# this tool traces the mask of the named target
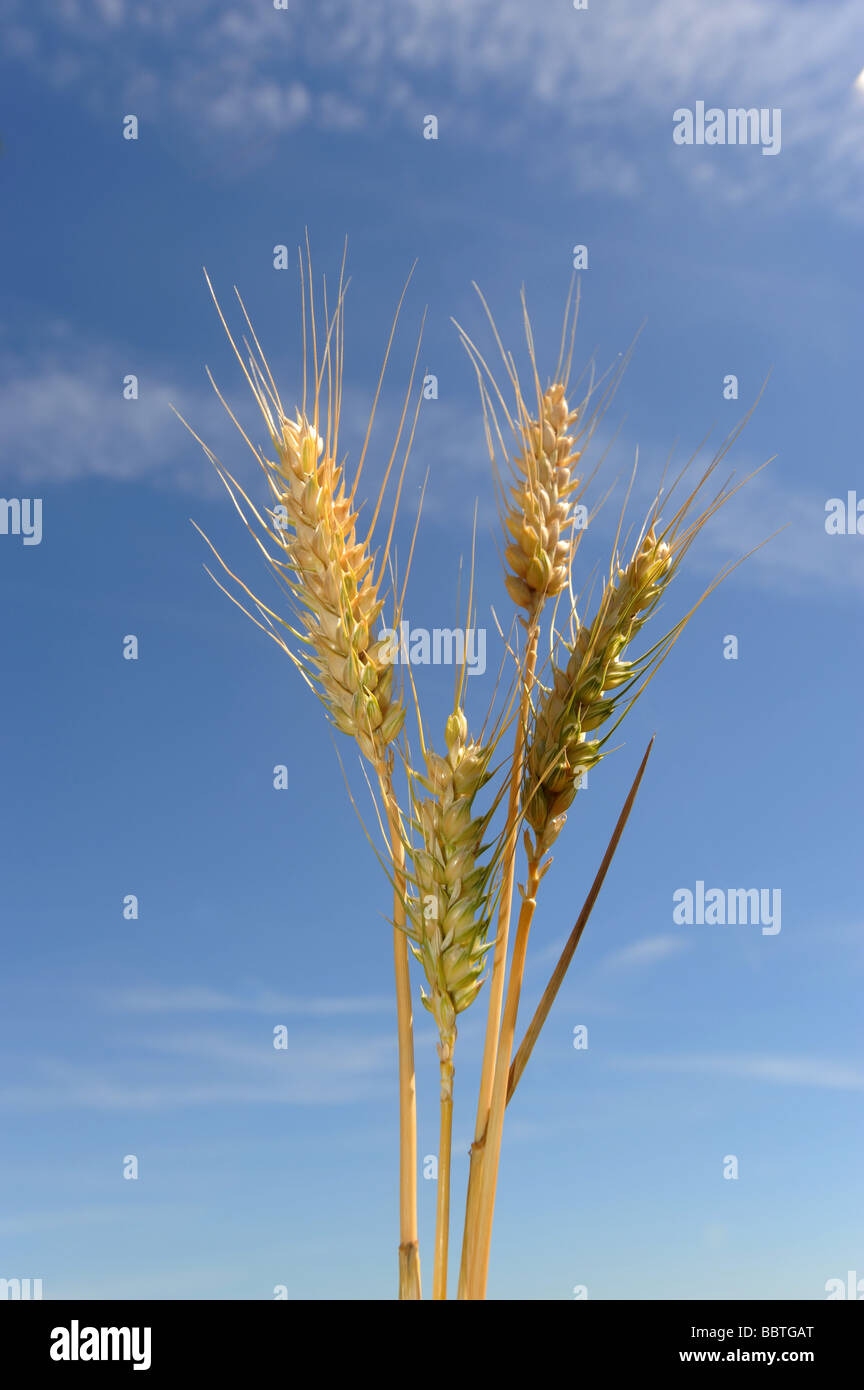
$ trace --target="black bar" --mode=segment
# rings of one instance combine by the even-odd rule
[[[133,1381],[161,1383],[162,1376],[194,1372],[196,1387],[237,1374],[273,1370],[293,1379],[330,1378],[339,1370],[374,1381],[391,1366],[402,1337],[411,1337],[413,1363],[421,1380],[427,1381],[433,1350],[415,1337],[426,1321],[423,1312],[366,1303],[356,1311],[350,1302],[291,1302],[147,1301],[21,1301],[0,1302],[2,1366],[19,1365],[22,1373],[48,1372],[52,1378],[133,1375]],[[538,1372],[560,1356],[576,1381],[592,1363],[596,1372],[690,1370],[713,1365],[734,1373],[737,1368],[761,1365],[766,1371],[792,1364],[816,1372],[822,1381],[857,1362],[864,1326],[861,1304],[842,1301],[573,1301],[556,1314],[530,1302],[517,1317],[506,1313],[513,1334],[496,1340],[506,1360],[518,1351]],[[463,1326],[472,1338],[498,1325],[501,1303],[489,1302]],[[466,1314],[431,1313],[434,1328],[444,1320]],[[105,1359],[89,1359],[92,1350]]]

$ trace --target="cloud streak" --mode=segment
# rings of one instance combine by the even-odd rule
[[[276,1050],[268,1028],[250,1037],[199,1028],[196,1032],[158,1035],[136,1040],[135,1050],[99,1065],[71,1064],[53,1059],[33,1059],[30,1074],[11,1086],[0,1087],[0,1110],[32,1112],[63,1110],[148,1111],[207,1106],[283,1105],[320,1106],[361,1103],[392,1097],[396,1047],[393,1037],[326,1036],[311,1041],[292,1037],[286,1050]]]
[[[312,8],[301,0],[287,0],[281,9],[247,0],[226,8],[217,0],[170,1],[66,0],[43,25],[25,0],[7,5],[6,40],[9,55],[43,80],[114,113],[120,100],[145,121],[172,127],[171,138],[226,141],[243,143],[244,164],[267,156],[271,141],[304,125],[342,133],[392,122],[417,132],[429,109],[439,116],[446,138],[531,151],[532,162],[543,158],[543,133],[578,137],[579,157],[572,161],[571,182],[632,197],[644,191],[640,152],[646,142],[667,144],[670,173],[732,203],[746,201],[769,184],[771,200],[819,201],[864,216],[860,174],[864,165],[864,103],[854,87],[863,32],[858,0],[822,6],[816,23],[811,6],[792,7],[784,0],[729,0],[721,7],[706,7],[701,0],[629,0],[576,12],[568,4],[527,6],[522,0],[378,0],[322,0]],[[697,99],[709,105],[782,107],[785,160],[746,159],[759,152],[703,150],[672,148],[672,111]]]
[[[120,349],[76,343],[67,325],[59,334],[34,353],[0,355],[0,451],[5,479],[25,488],[46,483],[64,483],[85,479],[108,479],[119,482],[149,481],[159,485],[215,495],[222,488],[199,448],[172,410],[172,405],[215,450],[240,440],[209,385],[193,389],[174,383],[162,368],[137,368],[139,399],[124,400],[124,378],[128,370]]]
[[[800,1086],[831,1090],[864,1090],[864,1073],[861,1069],[827,1059],[762,1055],[726,1056],[692,1054],[677,1056],[654,1056],[620,1059],[616,1065],[630,1070],[702,1076],[714,1076],[764,1082],[777,1085]]]
[[[270,1014],[277,1021],[281,1016],[330,1018],[389,1013],[394,1007],[392,999],[384,997],[336,997],[302,998],[264,991],[246,995],[233,994],[204,986],[170,988],[157,987],[124,990],[103,997],[111,1009],[139,1013],[237,1013]]]
[[[686,949],[689,943],[684,938],[667,935],[661,935],[641,940],[612,953],[601,961],[598,968],[612,971],[627,970],[653,964],[665,959]]]
[[[61,325],[38,351],[17,356],[0,352],[0,447],[7,495],[17,487],[24,496],[50,485],[100,479],[123,483],[140,483],[214,498],[223,496],[222,486],[199,446],[174,413],[172,405],[238,477],[255,487],[256,464],[208,382],[194,388],[171,380],[171,371],[154,363],[139,370],[139,400],[123,399],[123,352],[108,345],[74,344],[69,325]],[[710,522],[693,560],[705,574],[761,545],[740,573],[749,585],[795,597],[823,591],[847,595],[864,589],[864,550],[853,537],[826,534],[824,509],[831,489],[806,490],[782,479],[776,465],[753,481]],[[423,512],[426,522],[453,525],[453,496],[465,493],[466,458],[473,459],[478,488],[489,469],[479,408],[472,399],[436,403],[421,412],[411,467],[415,481],[434,460]],[[346,438],[362,439],[370,405],[358,392],[348,391],[344,405]],[[390,445],[397,429],[393,400],[386,400],[380,410],[374,437]],[[479,519],[481,527],[495,524],[494,501],[486,492]],[[636,516],[648,477],[643,469],[631,501],[631,519]],[[244,397],[228,387],[228,400],[243,413]],[[474,512],[467,506],[460,513],[467,536]],[[622,439],[616,456],[627,459],[630,446]],[[256,432],[253,418],[251,438],[263,441],[263,427]],[[414,506],[413,495],[406,491],[406,513]],[[741,475],[748,470],[735,460]],[[476,446],[466,451],[466,438]]]

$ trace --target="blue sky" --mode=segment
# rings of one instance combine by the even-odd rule
[[[422,479],[430,478],[407,609],[412,626],[451,627],[478,496],[478,602],[494,665],[501,654],[489,610],[506,611],[477,387],[450,316],[490,347],[472,280],[481,284],[509,345],[519,346],[519,289],[525,283],[542,370],[552,370],[574,244],[588,245],[575,358],[607,367],[643,332],[592,453],[612,444],[597,486],[624,485],[639,446],[635,507],[652,492],[670,448],[682,463],[709,432],[715,447],[769,383],[729,462],[738,475],[777,457],[701,537],[666,604],[674,618],[724,564],[784,527],[707,601],[575,804],[541,897],[523,997],[527,1021],[580,905],[648,737],[657,745],[620,854],[506,1123],[489,1296],[565,1300],[582,1284],[591,1298],[824,1298],[825,1281],[864,1269],[859,1177],[862,1131],[860,833],[862,536],[826,536],[825,502],[864,489],[860,434],[860,246],[864,213],[864,25],[858,4],[749,0],[525,6],[516,0],[301,3],[58,3],[48,16],[5,0],[0,121],[5,311],[0,329],[0,463],[3,497],[43,499],[42,543],[0,534],[4,603],[2,915],[5,1064],[0,1082],[0,1277],[43,1278],[46,1297],[270,1298],[279,1283],[295,1298],[393,1297],[397,1238],[395,1053],[387,888],[347,799],[330,729],[289,663],[210,583],[192,516],[254,587],[268,581],[206,459],[169,409],[172,402],[233,470],[257,487],[253,463],[208,386],[205,363],[250,427],[255,417],[202,279],[205,264],[223,299],[238,284],[287,398],[300,388],[297,276],[273,268],[273,247],[310,236],[316,269],[334,275],[348,236],[345,444],[356,459],[395,303],[416,258],[369,462],[370,483],[384,466],[421,314],[429,306],[421,366],[438,377],[440,396],[422,409],[398,539],[405,548]],[[697,883],[781,889],[782,930],[675,924],[672,893]],[[782,150],[674,145],[673,112],[697,104],[782,110]],[[486,996],[462,1017],[457,1058],[453,1236],[457,1242]],[[435,1152],[437,1080],[432,1021],[419,1014],[420,1155]],[[419,672],[426,717],[440,726],[453,672],[432,666]],[[590,528],[581,558],[590,567],[609,550],[613,502]],[[490,677],[469,681],[468,716],[479,725],[491,690]],[[436,1190],[421,1178],[421,1242],[429,1249]],[[338,745],[361,803],[365,788],[349,744]],[[273,1051],[275,1025],[289,1027],[290,1052]],[[138,662],[122,660],[125,634],[140,638]],[[139,400],[122,399],[126,374],[139,376]],[[126,115],[139,117],[138,141],[121,138]],[[140,897],[138,921],[122,918],[128,893]],[[285,763],[291,786],[274,790],[273,766]],[[122,1179],[127,1154],[139,1157],[139,1180]],[[740,381],[738,401],[722,398],[727,373]],[[739,637],[738,661],[722,658],[727,634]],[[571,1046],[577,1024],[589,1028],[588,1050]],[[722,1178],[728,1154],[739,1157],[739,1179]],[[422,136],[426,115],[438,116],[438,140]]]

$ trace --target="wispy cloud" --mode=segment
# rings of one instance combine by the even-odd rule
[[[214,494],[222,488],[198,447],[172,409],[172,405],[213,448],[232,447],[238,437],[208,383],[193,389],[172,381],[164,369],[150,369],[139,363],[133,369],[120,350],[77,342],[69,325],[59,325],[37,353],[0,354],[0,446],[5,478],[23,486],[101,478],[122,482],[145,480],[158,484]],[[124,377],[133,370],[138,376],[138,399],[124,399]]]
[[[11,1236],[22,1234],[30,1236],[45,1232],[51,1232],[103,1224],[111,1224],[128,1221],[130,1212],[129,1206],[120,1204],[106,1204],[98,1206],[86,1206],[46,1211],[23,1211],[7,1217],[0,1217],[0,1235]],[[148,1208],[148,1220],[162,1213],[180,1217],[184,1209],[178,1205],[155,1204]]]
[[[527,5],[521,0],[363,0],[323,0],[311,8],[302,0],[287,0],[284,8],[242,0],[227,8],[217,0],[187,0],[181,8],[166,0],[65,0],[43,24],[25,0],[6,6],[5,38],[8,55],[64,91],[77,89],[87,101],[116,113],[118,100],[146,121],[172,125],[172,139],[219,137],[220,164],[224,166],[224,141],[243,142],[244,162],[266,155],[271,140],[306,123],[337,132],[394,120],[416,131],[430,109],[442,121],[442,138],[507,145],[509,151],[560,159],[560,137],[578,132],[578,154],[568,167],[568,181],[635,196],[643,189],[640,150],[646,141],[667,145],[670,171],[729,201],[744,201],[770,180],[772,201],[792,197],[864,213],[860,178],[864,157],[864,107],[853,89],[864,37],[859,0],[841,0],[818,11],[779,0],[732,0],[714,9],[697,0],[621,0],[614,6]],[[672,111],[697,99],[720,106],[782,107],[784,159],[761,159],[757,150],[735,151],[731,161],[710,150],[672,146]]]
[[[759,547],[740,572],[747,584],[793,596],[827,590],[847,593],[864,589],[864,549],[855,536],[829,535],[825,528],[827,500],[838,495],[845,503],[847,487],[853,487],[854,479],[850,476],[840,487],[805,488],[791,485],[777,473],[758,477],[712,519],[704,534],[704,550],[697,552],[697,564],[713,563],[719,554],[733,559]]]
[[[626,970],[652,964],[678,953],[687,948],[688,943],[684,938],[668,935],[659,935],[638,941],[612,953],[602,960],[598,968],[611,971]]]
[[[111,1059],[100,1065],[71,1064],[53,1059],[34,1059],[26,1076],[19,1078],[16,1085],[0,1087],[0,1109],[19,1111],[54,1111],[58,1109],[155,1110],[188,1107],[261,1104],[302,1105],[340,1105],[391,1097],[396,1048],[392,1037],[323,1036],[311,1041],[292,1037],[288,1049],[276,1049],[267,1028],[251,1037],[200,1029],[192,1032],[138,1038],[126,1056],[113,1045]]]
[[[724,457],[721,474],[734,484],[745,483],[739,492],[710,519],[687,561],[701,575],[713,577],[724,567],[748,556],[732,581],[791,597],[854,593],[864,588],[864,548],[856,535],[831,535],[826,531],[827,503],[832,497],[846,503],[848,492],[856,487],[855,467],[840,461],[815,484],[795,467],[795,459],[756,457],[741,440]],[[657,441],[622,436],[603,476],[611,475],[616,464],[618,481],[610,501],[592,531],[611,536],[622,488],[621,460],[632,459],[638,444],[640,463],[627,507],[628,522],[639,524],[654,494],[667,454]],[[695,484],[720,446],[719,438],[710,438],[692,458],[686,479]],[[690,456],[686,445],[677,446],[672,456],[671,478]],[[684,481],[666,504],[666,515],[679,500]],[[712,483],[706,484],[706,498],[712,494]]]
[[[124,483],[142,483],[209,496],[224,496],[222,485],[202,449],[183,421],[255,497],[265,498],[265,488],[251,452],[201,368],[200,385],[177,379],[164,363],[131,361],[122,345],[84,340],[67,321],[42,324],[37,340],[25,343],[13,353],[0,339],[0,446],[5,486],[33,487],[98,478]],[[437,402],[421,411],[410,468],[416,497],[406,485],[405,510],[411,513],[426,471],[431,475],[423,515],[452,520],[448,502],[458,489],[464,494],[465,440],[473,440],[478,480],[488,469],[481,415],[457,402]],[[235,362],[215,378],[228,406],[257,447],[265,447],[266,427]],[[372,438],[381,459],[387,460],[399,431],[399,417],[407,382],[394,371],[386,382],[376,413]],[[343,394],[341,431],[353,458],[357,457],[368,426],[373,397],[348,384]],[[291,413],[302,393],[302,368],[298,357],[281,375],[285,409]],[[125,378],[133,371],[137,378],[137,399],[124,399]],[[399,463],[407,443],[407,429],[400,442]]]
[[[155,987],[124,990],[101,996],[108,1007],[122,1011],[149,1013],[246,1013],[271,1015],[276,1022],[282,1017],[318,1017],[323,1018],[388,1013],[394,1008],[392,999],[385,997],[335,997],[301,998],[268,991],[259,991],[247,994],[233,994],[204,986],[172,987]]]
[[[726,1056],[689,1054],[678,1056],[655,1056],[623,1058],[612,1064],[626,1069],[735,1078],[785,1085],[810,1087],[833,1090],[864,1090],[864,1071],[848,1064],[824,1059],[762,1055]]]

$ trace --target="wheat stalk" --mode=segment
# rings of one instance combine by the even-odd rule
[[[633,805],[654,743],[652,736],[620,813],[605,853],[585,901],[524,1037],[510,1068],[507,1087],[506,1104],[510,1102],[559,990],[601,889]]]

